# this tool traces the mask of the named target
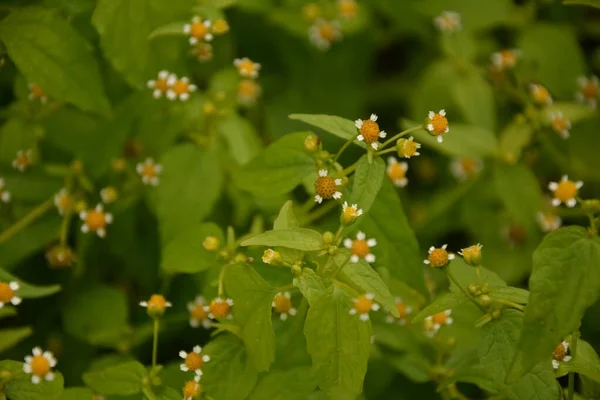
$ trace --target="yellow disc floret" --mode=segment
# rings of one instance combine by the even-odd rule
[[[455,258],[454,254],[448,253],[446,249],[448,245],[444,244],[441,248],[430,247],[429,252],[428,258],[423,262],[429,265],[434,268],[440,268],[446,266],[449,262]]]
[[[274,298],[273,302],[274,306],[276,312],[281,313],[286,313],[292,308],[292,304],[291,299],[287,296],[281,293],[278,293]]]
[[[182,390],[184,398],[186,400],[197,398],[200,395],[201,391],[201,385],[197,382],[193,380],[186,382]]]
[[[371,296],[363,295],[358,298],[354,300],[354,306],[356,310],[359,314],[367,314],[372,310],[373,304],[373,300]]]

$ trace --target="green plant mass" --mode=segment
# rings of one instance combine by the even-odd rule
[[[591,400],[600,398],[600,156],[600,0],[5,0],[0,3],[0,400]]]

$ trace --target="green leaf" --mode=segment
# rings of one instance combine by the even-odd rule
[[[494,299],[499,299],[511,301],[520,304],[527,304],[529,300],[529,291],[520,288],[505,286],[503,287],[492,287],[490,291],[490,296]]]
[[[262,145],[258,135],[253,125],[246,119],[241,117],[235,113],[230,113],[224,118],[217,120],[216,128],[225,139],[228,145],[231,154],[238,165],[245,165],[260,153]]]
[[[494,94],[490,85],[483,77],[477,69],[468,73],[458,74],[457,79],[452,82],[452,87],[455,101],[464,115],[465,121],[471,124],[482,127],[493,132],[496,126],[496,110],[494,98]],[[451,133],[453,130],[454,124],[451,124]]]
[[[16,308],[9,305],[5,305],[4,307],[0,309],[0,319],[1,319],[17,315],[17,311]]]
[[[282,207],[274,223],[274,230],[288,229],[299,228],[299,223],[293,211],[293,202],[289,199]]]
[[[520,62],[520,67],[523,73],[546,86],[552,95],[557,98],[572,98],[577,78],[586,70],[584,57],[573,28],[566,25],[535,24],[529,26],[524,30],[516,47],[522,51],[522,58]],[[560,57],[555,56],[560,53]]]
[[[127,299],[123,292],[109,286],[99,284],[82,289],[67,301],[62,311],[62,315],[65,331],[77,338],[96,345],[103,345],[116,346],[122,335],[126,332],[128,317]]]
[[[456,257],[449,265],[450,271],[463,288],[467,288],[470,284],[477,283],[478,281],[475,268],[465,263],[461,257]],[[505,281],[500,278],[497,274],[483,267],[480,267],[481,276],[481,280],[493,287],[501,287],[506,286]],[[451,281],[450,287],[451,291],[457,293],[461,290]]]
[[[388,287],[384,282],[379,274],[364,260],[361,260],[357,263],[347,263],[342,270],[341,275],[346,277],[355,285],[359,287],[366,293],[371,293],[375,296],[375,300],[388,309],[394,316],[399,317],[394,296],[391,293]]]
[[[595,114],[594,109],[586,105],[573,102],[553,102],[553,103],[544,108],[547,117],[549,117],[552,113],[561,112],[565,118],[569,120],[572,124],[583,120],[595,117],[596,113]]]
[[[424,383],[430,381],[431,377],[430,372],[432,368],[431,362],[423,355],[419,353],[406,353],[399,356],[393,356],[388,358],[387,360],[392,367],[413,381],[419,383]]]
[[[12,328],[0,330],[0,353],[6,350],[11,348],[19,342],[28,337],[34,332],[30,327],[21,327],[19,328]]]
[[[242,337],[249,357],[253,362],[258,372],[267,371],[275,358],[275,339],[271,319],[271,311],[273,299],[276,293],[275,288],[270,285],[250,266],[243,264],[226,265],[225,286],[227,292],[235,302],[233,312],[235,319],[241,325]]]
[[[306,251],[317,251],[322,249],[324,245],[322,237],[319,232],[305,228],[292,228],[290,229],[283,229],[268,231],[258,235],[248,238],[241,243],[241,246],[277,246]]]
[[[422,321],[426,318],[433,315],[446,310],[456,308],[470,300],[461,292],[448,292],[439,296],[430,304],[421,310],[418,314],[413,317],[412,322],[414,324]]]
[[[29,82],[37,83],[51,98],[71,103],[85,111],[92,111],[106,117],[110,115],[110,106],[104,94],[98,66],[86,42],[66,21],[60,18],[51,10],[38,7],[25,7],[14,11],[0,23],[0,36],[10,57]]]
[[[453,156],[487,157],[496,155],[498,151],[498,142],[496,137],[493,132],[483,127],[473,125],[469,125],[451,122],[449,126],[451,130],[443,135],[443,142],[439,143],[436,138],[425,131],[417,131],[413,133],[415,140],[445,155]],[[406,128],[416,125],[413,122],[403,121],[402,125]]]
[[[538,182],[532,170],[525,165],[521,164],[513,165],[497,164],[494,169],[495,184],[498,196],[515,222],[519,223],[530,232],[537,229],[536,217],[542,203],[542,196],[540,191]]]
[[[474,3],[469,0],[426,0],[416,3],[416,8],[431,19],[439,15],[440,10],[452,10],[458,12],[461,16],[462,25],[464,30],[474,31],[486,29],[509,22],[514,12],[514,4],[509,0],[491,0],[484,3]]]
[[[37,298],[49,296],[58,292],[62,289],[59,285],[42,286],[38,286],[29,284],[22,281],[5,270],[0,268],[0,282],[12,282],[14,281],[18,282],[20,286],[17,292],[18,297],[25,298]]]
[[[82,387],[70,387],[72,388],[65,389],[62,394],[59,400],[74,400],[93,399],[93,393],[90,389]]]
[[[36,143],[36,132],[40,132],[40,126],[21,118],[16,118],[12,117],[4,122],[0,129],[0,162],[10,165],[15,158],[18,151],[34,148]],[[7,190],[12,187],[9,182],[5,182]],[[23,181],[23,174],[19,173],[18,176]]]
[[[357,129],[353,121],[336,116],[320,114],[292,114],[288,117],[293,120],[298,120],[322,129],[336,136],[346,140],[357,136]],[[364,143],[354,139],[353,143],[362,147],[366,147]]]
[[[321,277],[317,275],[315,271],[309,268],[303,268],[300,274],[294,277],[293,282],[294,286],[296,286],[307,300],[311,306],[317,301],[322,293],[325,289],[325,286]]]
[[[371,327],[369,322],[360,320],[356,315],[350,315],[350,310],[353,306],[351,295],[343,289],[333,284],[327,289],[311,304],[305,322],[304,331],[307,341],[307,347],[313,361],[313,367],[319,382],[319,387],[331,398],[349,399],[357,397],[361,392],[370,352]]]
[[[359,159],[354,176],[353,186],[349,201],[349,205],[355,204],[366,213],[370,210],[378,194],[384,179],[385,171],[385,162],[379,157],[374,158],[370,164],[367,154],[365,154]]]
[[[531,141],[533,137],[534,129],[532,125],[524,118],[515,118],[511,123],[506,126],[500,134],[499,143],[499,149],[501,157],[508,163],[515,163],[520,159],[522,151]]]
[[[203,352],[211,356],[211,361],[207,363],[203,368],[202,384],[205,388],[207,393],[216,400],[224,399],[231,400],[245,400],[253,389],[257,381],[258,373],[248,358],[245,348],[241,340],[230,334],[227,333],[220,335],[210,342],[203,348]]]
[[[164,156],[161,161],[163,168],[160,185],[153,189],[156,211],[160,226],[162,243],[167,243],[183,230],[196,225],[209,215],[220,196],[223,183],[223,175],[217,154],[212,151],[202,150],[191,144],[186,144],[173,147]]]
[[[262,377],[248,398],[248,400],[306,400],[315,391],[317,384],[313,371],[310,367],[297,367],[286,371],[276,370],[271,371],[266,375]]]
[[[392,184],[386,179],[383,183],[379,193],[368,215],[357,222],[369,237],[377,238],[377,245],[373,249],[378,265],[387,267],[392,276],[402,281],[414,289],[426,294],[423,272],[423,261],[420,254],[416,237],[408,222],[396,191]]]
[[[217,265],[217,252],[206,250],[203,245],[204,239],[209,236],[215,237],[222,245],[224,242],[224,237],[221,229],[215,223],[205,223],[190,227],[178,233],[176,237],[169,241],[164,247],[162,251],[162,255],[161,266],[162,270],[168,273],[195,273],[203,271],[213,266]]]
[[[168,36],[186,36],[183,29],[184,25],[188,23],[187,21],[185,22],[173,22],[159,27],[155,29],[149,34],[148,39],[153,39],[157,37]]]
[[[95,392],[105,395],[121,395],[123,396],[136,394],[140,392],[144,384],[143,381],[147,374],[146,369],[143,365],[136,361],[131,361],[107,368],[101,371],[91,372],[83,374],[83,382]]]
[[[298,132],[284,136],[270,145],[260,154],[233,175],[234,182],[236,186],[257,196],[266,197],[278,196],[289,192],[301,183],[305,177],[315,170],[313,157],[304,150],[304,140],[312,133],[308,132]]]
[[[525,313],[523,328],[509,379],[515,379],[531,369],[540,360],[549,360],[552,352],[557,344],[570,333],[578,329],[585,310],[597,300],[600,289],[600,272],[597,267],[600,263],[600,239],[596,236],[590,236],[586,229],[576,226],[571,226],[549,233],[533,253],[533,270],[529,281],[530,297]]]
[[[26,374],[23,370],[23,363],[9,360],[0,361],[0,371],[9,371],[12,377],[11,380],[4,384],[3,392],[9,400],[58,400],[63,392],[64,380],[62,375],[59,371],[54,371],[54,379],[51,381],[43,381],[38,384],[31,383],[31,374]]]

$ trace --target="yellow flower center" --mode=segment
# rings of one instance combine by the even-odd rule
[[[219,239],[213,236],[208,236],[204,239],[203,243],[203,247],[208,251],[216,251],[219,247]]]
[[[32,374],[40,377],[44,377],[49,373],[51,369],[49,361],[42,355],[33,356],[30,364],[31,366]]]
[[[370,252],[370,249],[366,240],[360,240],[356,239],[358,240],[353,240],[351,249],[350,250],[352,254],[362,258],[366,257]]]
[[[315,183],[315,189],[316,193],[324,199],[328,199],[332,198],[336,191],[336,187],[335,180],[327,175],[323,177],[318,177]]]
[[[201,390],[201,385],[198,383],[192,380],[193,381],[187,381],[184,387],[183,388],[183,394],[184,398],[192,398],[196,397],[200,394]]]
[[[360,132],[363,136],[366,143],[371,143],[377,141],[379,137],[380,132],[380,128],[376,122],[370,120],[364,120],[360,129]]]
[[[321,38],[328,42],[332,42],[335,40],[336,36],[336,27],[330,22],[325,22],[319,25],[319,34]]]
[[[475,175],[477,172],[478,167],[478,163],[476,159],[468,157],[465,157],[460,160],[460,163],[462,167],[465,174],[470,177]]]
[[[512,67],[516,64],[518,60],[517,55],[514,51],[510,50],[502,50],[500,53],[502,58],[502,62],[504,66]]]
[[[390,164],[388,170],[388,176],[392,181],[399,180],[405,178],[406,172],[405,170],[400,163],[396,163],[394,164]]]
[[[193,371],[198,370],[203,366],[203,362],[204,362],[201,355],[194,352],[191,352],[187,354],[187,355],[184,362],[187,368],[188,368]]]
[[[418,149],[417,144],[417,143],[412,140],[406,140],[403,145],[402,147],[402,151],[403,155],[407,157],[411,157],[415,155],[416,154]]]
[[[279,295],[274,298],[275,310],[279,313],[286,313],[292,308],[292,304],[290,299],[283,295]]]
[[[173,85],[172,90],[178,95],[179,95],[190,92],[189,91],[189,85],[188,83],[181,80],[179,80]]]
[[[147,306],[148,310],[164,311],[167,302],[164,296],[156,294],[155,294],[150,297],[150,298],[147,303]]]
[[[338,4],[339,13],[343,16],[346,17],[355,17],[358,11],[358,4],[353,0],[341,0]]]
[[[58,202],[58,207],[62,210],[66,211],[70,209],[73,205],[74,202],[73,197],[66,193],[62,193],[59,195]]]
[[[249,97],[256,97],[260,87],[258,83],[252,80],[246,79],[240,81],[238,88],[238,93],[244,96]]]
[[[154,86],[155,89],[159,90],[164,93],[168,90],[168,84],[166,79],[157,79]]]
[[[407,310],[408,308],[405,304],[400,302],[401,303],[397,303],[396,306],[398,313],[401,319],[404,319],[408,314]]]
[[[213,300],[210,305],[210,310],[212,314],[213,314],[215,318],[225,318],[229,315],[230,311],[230,306],[225,301],[219,302],[215,302],[217,301]]]
[[[434,314],[432,317],[432,321],[437,324],[442,325],[444,325],[446,322],[448,318],[448,315],[445,313],[447,312],[439,312],[441,313]]]
[[[208,315],[203,306],[201,305],[196,305],[192,311],[190,313],[191,317],[196,320],[201,321],[205,320],[206,319]]]
[[[562,202],[565,202],[571,199],[576,197],[578,190],[575,183],[569,180],[565,180],[559,182],[554,194],[555,197]]]
[[[152,178],[157,176],[157,173],[154,165],[152,164],[144,164],[143,166],[142,175],[148,177],[148,178]]]
[[[565,358],[566,354],[566,350],[565,346],[561,343],[554,349],[553,354],[553,358],[559,361],[561,361]]]
[[[569,126],[569,121],[565,118],[563,116],[557,115],[552,121],[552,125],[553,129],[557,131],[561,131],[568,130]]]
[[[433,129],[432,133],[436,136],[440,135],[444,133],[448,127],[448,121],[446,117],[438,113],[437,112],[430,120],[430,122],[433,127]]]
[[[33,98],[38,99],[45,97],[46,97],[46,93],[36,84],[32,84],[30,88],[30,93],[32,94]]]
[[[242,59],[238,65],[238,69],[239,71],[243,71],[247,74],[250,75],[256,71],[257,70],[256,65],[254,62],[248,59]]]
[[[229,27],[228,22],[222,19],[219,19],[213,22],[213,32],[216,34],[223,34],[229,31]]]
[[[370,312],[372,308],[373,303],[371,299],[367,298],[366,295],[362,295],[357,299],[354,300],[354,306],[357,312],[361,314],[366,314]]]
[[[195,22],[191,23],[190,36],[199,39],[203,38],[205,35],[209,33],[209,28],[206,26],[201,22]]]
[[[9,283],[0,282],[0,302],[3,303],[7,303],[11,301],[11,300],[14,296],[14,292],[10,287]]]
[[[598,93],[599,87],[590,79],[582,89],[583,95],[586,98],[590,99],[594,99],[598,97]]]
[[[347,206],[344,211],[344,220],[347,221],[352,221],[356,218],[358,217],[358,212],[356,208],[352,206]]]
[[[546,88],[543,87],[539,85],[534,85],[531,92],[533,97],[534,101],[539,104],[544,104],[548,102],[550,98],[550,95]]]
[[[445,249],[441,248],[436,248],[429,254],[428,259],[430,263],[431,267],[437,268],[442,267],[448,264],[449,260],[448,256],[449,256],[448,252]]]
[[[105,227],[106,223],[105,214],[101,211],[93,210],[87,211],[86,222],[87,226],[88,224],[89,229],[94,231]]]

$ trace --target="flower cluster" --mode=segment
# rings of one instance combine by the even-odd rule
[[[242,58],[234,59],[234,65],[237,69],[241,79],[238,85],[237,100],[239,104],[244,106],[249,107],[255,104],[262,91],[261,85],[256,80],[259,76],[261,68],[261,64],[257,63],[246,57]]]
[[[203,19],[199,16],[194,16],[190,23],[183,25],[183,33],[189,37],[188,42],[192,47],[191,54],[197,57],[198,61],[203,62],[211,60],[213,55],[213,48],[210,43],[213,39],[215,35],[221,35],[227,33],[229,30],[229,26],[226,20],[220,19],[215,20],[214,22],[208,19]]]
[[[136,170],[145,185],[158,186],[160,179],[160,175],[163,169],[162,165],[158,164],[151,158],[147,158],[143,163],[137,163]]]
[[[157,79],[148,81],[147,84],[148,88],[152,89],[154,98],[158,99],[164,95],[170,100],[174,100],[178,99],[181,101],[185,101],[189,99],[191,93],[197,91],[197,86],[190,83],[189,78],[185,77],[178,78],[176,74],[170,73],[165,70],[163,70],[158,73]]]

